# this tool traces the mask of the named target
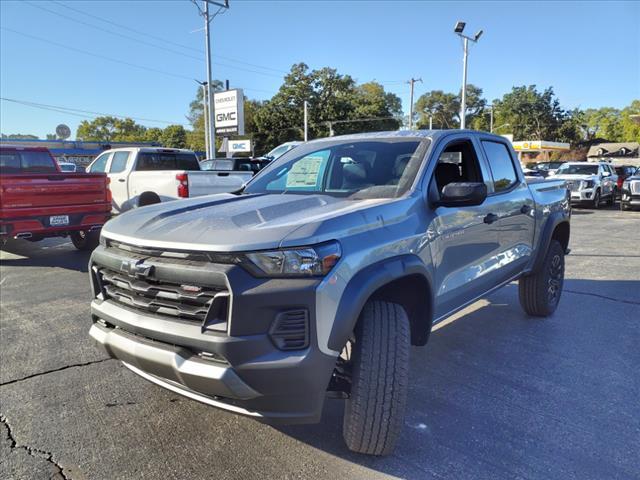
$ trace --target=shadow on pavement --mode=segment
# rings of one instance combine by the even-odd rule
[[[55,238],[57,239],[45,239],[38,242],[31,242],[24,240],[10,240],[1,248],[2,254],[0,258],[0,264],[4,267],[18,267],[22,266],[37,267],[57,267],[86,273],[88,270],[88,263],[91,252],[80,251],[74,248],[70,241],[63,239]]]
[[[522,475],[528,478],[562,478],[567,471],[584,478],[593,475],[602,478],[634,468],[633,462],[615,460],[613,453],[636,435],[640,421],[627,419],[637,408],[630,406],[640,389],[624,384],[624,379],[637,374],[637,365],[631,358],[640,359],[635,349],[640,337],[640,327],[631,318],[640,305],[640,281],[567,280],[560,306],[552,317],[545,319],[529,317],[520,310],[515,283],[506,287],[436,326],[427,347],[412,347],[409,395],[404,429],[394,454],[388,457],[370,457],[349,452],[342,438],[343,401],[327,399],[322,421],[319,425],[277,426],[279,431],[325,452],[376,471],[402,478],[514,478]],[[613,452],[608,461],[598,464],[586,460],[591,453],[600,449]]]

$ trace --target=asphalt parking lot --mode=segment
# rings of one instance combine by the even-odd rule
[[[199,404],[145,382],[104,354],[88,336],[90,290],[86,268],[89,255],[77,252],[67,240],[47,240],[39,243],[11,242],[1,254],[0,385],[0,479],[68,479],[199,478],[234,479],[299,478],[370,479],[383,478],[628,479],[640,477],[640,212],[621,212],[617,209],[600,210],[574,209],[570,255],[567,260],[565,290],[557,313],[547,321],[526,317],[518,305],[516,285],[510,285],[438,326],[427,347],[412,349],[410,394],[405,429],[394,456],[374,458],[349,453],[341,438],[341,401],[328,400],[321,425],[272,427]]]

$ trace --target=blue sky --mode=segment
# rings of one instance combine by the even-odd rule
[[[457,92],[461,83],[462,52],[459,39],[451,32],[457,19],[465,20],[470,34],[481,28],[486,32],[470,54],[469,81],[483,88],[487,99],[499,97],[516,85],[535,84],[542,88],[552,85],[564,108],[611,106],[621,108],[640,96],[640,2],[506,2],[298,1],[280,2],[231,0],[231,10],[213,20],[214,78],[230,80],[232,87],[244,87],[247,97],[267,99],[279,88],[283,75],[293,63],[303,61],[315,68],[330,66],[363,82],[376,79],[403,99],[404,111],[408,111],[408,86],[404,82],[413,76],[424,81],[416,86],[416,97],[431,88]],[[186,124],[185,114],[198,86],[191,79],[205,76],[203,21],[190,1],[20,1],[0,1],[0,96],[42,104],[163,121],[139,120],[143,125],[165,127],[167,122]],[[31,133],[43,137],[61,123],[70,125],[74,134],[82,117],[1,101],[0,126],[2,133]]]

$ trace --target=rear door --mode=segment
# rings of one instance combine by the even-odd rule
[[[128,179],[129,169],[132,162],[132,157],[134,157],[134,152],[127,150],[113,152],[109,166],[108,174],[111,180],[110,187],[112,194],[112,204],[114,212],[118,213],[126,210],[130,208],[129,202]]]
[[[483,153],[490,168],[492,186],[489,200],[493,206],[494,212],[498,217],[495,224],[498,230],[500,248],[496,259],[500,267],[500,280],[505,281],[518,274],[530,260],[532,253],[533,234],[535,225],[534,209],[535,205],[530,191],[525,181],[524,177],[516,166],[516,159],[511,149],[506,143],[491,137],[481,137],[480,141]]]

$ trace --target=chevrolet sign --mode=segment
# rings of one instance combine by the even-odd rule
[[[244,135],[244,97],[242,89],[236,89],[215,93],[214,96],[214,116],[215,120],[214,124],[216,134],[224,136],[237,135]]]

